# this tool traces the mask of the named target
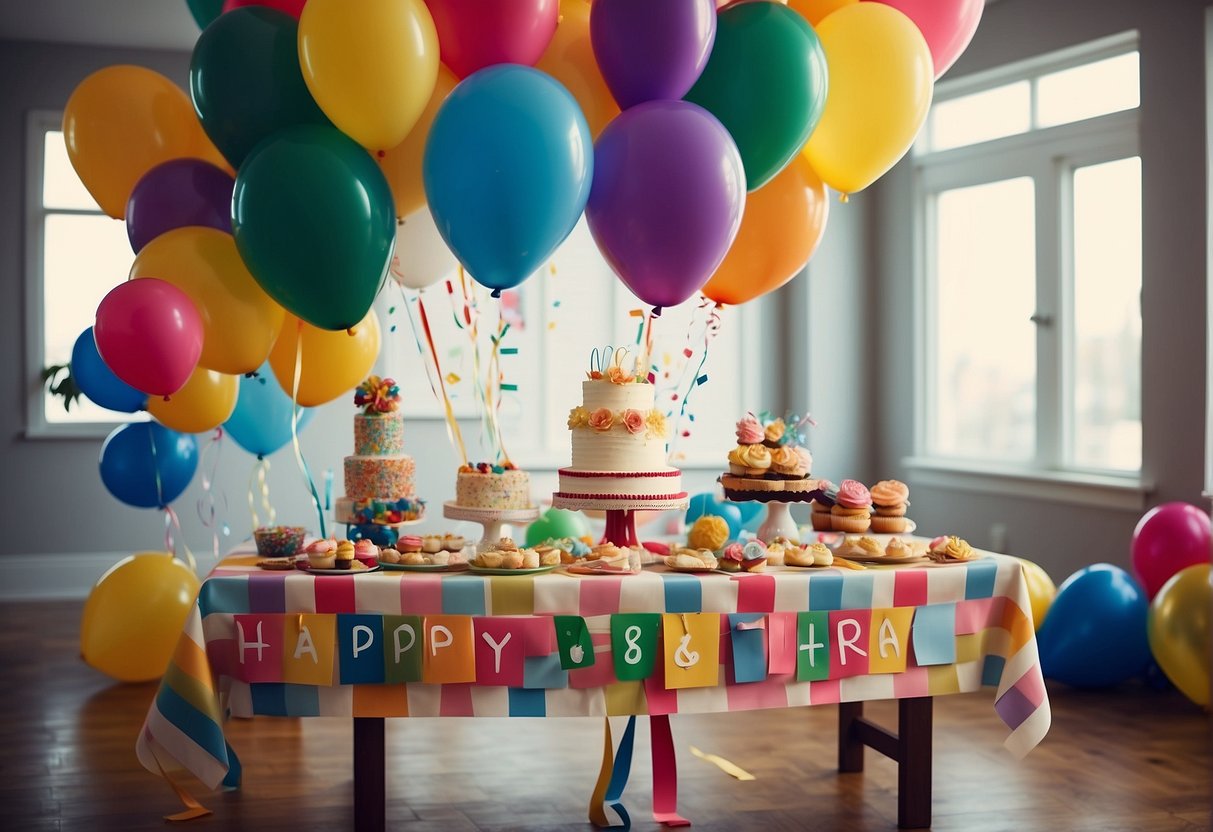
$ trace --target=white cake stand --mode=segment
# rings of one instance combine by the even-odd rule
[[[508,526],[517,523],[528,523],[537,519],[541,513],[538,507],[531,507],[523,509],[490,509],[461,506],[452,501],[448,501],[443,504],[443,516],[449,519],[467,521],[480,524],[483,528],[483,533],[476,547],[478,553],[490,549],[502,536]]]
[[[769,542],[778,537],[799,541],[799,527],[790,514],[789,506],[794,503],[805,503],[811,501],[816,492],[812,490],[792,492],[798,495],[795,499],[784,499],[790,492],[773,492],[739,491],[726,488],[724,491],[725,499],[731,502],[764,502],[767,506],[767,512],[763,522],[757,530],[756,535],[762,541]]]

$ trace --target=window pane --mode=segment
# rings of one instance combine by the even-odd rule
[[[1031,104],[1029,82],[1022,81],[974,94],[938,102],[931,110],[931,150],[941,150],[974,144],[1027,131],[1030,127]]]
[[[73,344],[82,331],[93,324],[98,305],[108,291],[126,279],[133,259],[124,223],[101,215],[50,215],[46,218],[43,256],[44,260],[44,365],[69,362]],[[115,414],[87,402],[78,410],[74,404],[70,412],[64,411],[61,401],[48,394],[45,409],[47,422],[125,421],[131,418],[126,414]]]
[[[937,196],[935,244],[936,285],[934,385],[930,395],[932,448],[937,453],[968,458],[1028,462],[1033,457],[1035,438],[1035,332],[1030,320],[1035,302],[1034,184],[1026,177],[942,192]]]
[[[1138,107],[1140,102],[1139,79],[1139,54],[1135,51],[1126,54],[1042,76],[1037,81],[1037,126],[1045,127],[1072,122]]]
[[[1142,281],[1141,166],[1138,156],[1075,170],[1073,182],[1074,205],[1074,303],[1075,324],[1072,397],[1073,431],[1072,462],[1078,466],[1108,469],[1139,470],[1141,462],[1141,325],[1140,294]]]
[[[100,211],[100,207],[85,188],[71,165],[61,131],[49,131],[45,134],[44,146],[43,205],[48,208],[82,209]]]

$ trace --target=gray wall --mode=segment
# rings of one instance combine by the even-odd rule
[[[1150,503],[1179,500],[1201,504],[1205,423],[1206,241],[1205,169],[1204,2],[1176,0],[1145,4],[1135,0],[1003,0],[987,8],[975,40],[948,76],[959,76],[1131,29],[1140,32],[1141,72],[1140,146],[1143,169],[1143,474],[1157,486]],[[1107,560],[1127,567],[1130,536],[1141,511],[1074,506],[1058,502],[966,493],[954,489],[913,487],[913,474],[901,464],[913,451],[913,421],[907,415],[912,396],[912,331],[902,313],[912,307],[912,240],[908,212],[912,203],[912,169],[905,161],[875,186],[877,233],[872,240],[871,278],[882,299],[875,328],[882,334],[871,376],[874,381],[878,470],[911,483],[915,518],[929,531],[956,531],[978,545],[989,545],[992,524],[1007,526],[1007,550],[1039,561],[1058,581],[1083,564]]]

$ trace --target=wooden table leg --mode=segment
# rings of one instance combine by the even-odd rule
[[[354,717],[354,739],[353,743],[354,773],[354,827],[357,832],[385,832],[386,824],[385,763],[385,719],[381,717]]]
[[[898,826],[904,828],[925,828],[931,825],[932,777],[932,738],[933,720],[932,699],[928,697],[899,699],[899,718],[898,735],[899,743],[898,788]]]
[[[839,705],[838,768],[840,772],[862,772],[864,767],[864,743],[856,730],[853,729],[857,720],[862,719],[863,713],[863,702],[846,702]]]

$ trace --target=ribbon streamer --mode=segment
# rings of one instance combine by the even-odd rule
[[[196,562],[193,554],[185,542],[179,521],[176,514],[171,507],[167,505],[163,498],[163,490],[158,463],[158,457],[153,434],[149,431],[148,435],[153,465],[153,473],[157,496],[157,502],[165,512],[165,550],[176,557],[176,547],[172,530],[174,526],[181,535],[181,540],[186,558],[186,563],[191,571],[197,573]]]
[[[448,439],[456,445],[464,465],[468,465],[468,458],[461,430],[455,416],[442,374],[439,357],[434,342],[426,311],[423,297],[419,294],[417,303],[420,320],[425,338],[433,359],[447,424]]]
[[[740,781],[751,781],[757,779],[754,775],[726,759],[714,754],[704,752],[692,744],[689,748],[692,755],[716,766],[729,775]]]
[[[690,821],[677,813],[677,775],[676,758],[668,714],[650,716],[653,780],[653,819],[667,827],[679,827],[692,825]]]
[[[631,827],[630,816],[621,802],[621,798],[629,778],[633,755],[636,719],[633,714],[629,719],[613,762],[611,758],[612,740],[609,718],[604,718],[604,753],[600,772],[589,807],[589,820],[601,828],[618,828],[627,832]],[[610,806],[620,817],[622,824],[614,827],[605,813],[604,804]]]
[[[309,467],[303,455],[298,436],[298,426],[300,409],[298,403],[298,394],[302,370],[302,355],[303,323],[301,319],[297,325],[297,336],[292,389],[292,407],[291,430],[292,442],[296,461],[310,491],[317,514],[320,537],[327,538],[327,531],[323,507]]]
[[[680,427],[693,391],[707,382],[708,378],[703,369],[709,355],[711,343],[719,333],[721,325],[720,306],[704,296],[700,304],[701,309],[710,308],[703,332],[703,350],[699,364],[693,374],[691,383],[681,398],[681,406],[671,432],[671,440],[667,448],[667,453],[670,459],[674,459],[674,450],[682,431]]]
[[[267,477],[270,467],[270,461],[263,456],[258,456],[250,473],[248,493],[248,502],[252,518],[253,529],[262,528],[255,499],[259,493],[263,509],[267,516],[266,526],[274,525],[276,518],[276,511],[270,501]]]
[[[205,807],[182,785],[166,770],[155,750],[156,746],[155,740],[150,740],[147,745],[157,766],[158,772],[172,789],[187,810],[164,816],[164,820],[171,822],[178,822],[191,820],[212,814],[212,810]]]
[[[215,560],[219,559],[219,546],[220,526],[217,520],[216,498],[213,491],[224,432],[222,427],[217,427],[200,455],[201,483],[203,495],[197,502],[197,511],[199,519],[203,526],[211,531],[212,543],[212,553]],[[225,538],[230,532],[228,523],[222,522],[222,531]],[[227,508],[226,494],[220,494],[225,512]]]

